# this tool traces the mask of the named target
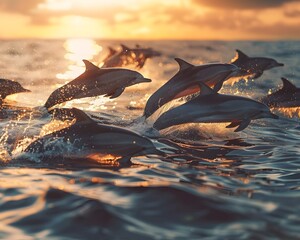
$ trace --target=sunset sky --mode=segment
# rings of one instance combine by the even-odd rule
[[[300,39],[300,0],[128,0],[124,1],[118,0],[0,0],[0,38],[59,38],[82,37],[117,39],[213,39],[219,40],[268,39]]]

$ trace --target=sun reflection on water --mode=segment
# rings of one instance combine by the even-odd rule
[[[64,44],[64,47],[66,51],[65,57],[70,63],[68,67],[68,70],[64,73],[59,73],[55,76],[59,79],[63,79],[67,80],[76,78],[77,77],[84,72],[84,65],[82,61],[84,59],[91,60],[102,51],[103,48],[99,45],[97,44],[95,40],[91,39],[83,38],[85,39],[67,39]]]
[[[294,118],[300,118],[300,107],[294,107],[286,108],[282,107],[284,108],[279,108],[275,109],[278,110],[276,111],[282,113],[285,117]]]

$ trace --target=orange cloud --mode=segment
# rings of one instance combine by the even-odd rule
[[[284,4],[292,2],[296,2],[298,0],[225,0],[227,1],[221,0],[193,0],[193,2],[197,4],[209,6],[214,8],[239,9],[255,9],[270,8],[282,6]]]
[[[300,39],[299,29],[300,21],[300,2],[293,0],[253,0],[249,1],[233,0],[188,0],[184,1],[168,0],[163,1],[157,0],[127,0],[126,3],[116,0],[105,1],[91,0],[12,0],[0,0],[0,23],[3,37],[12,37],[15,30],[16,36],[35,37],[67,37],[78,36],[116,38],[132,38],[155,39],[163,38],[184,39],[290,39]],[[12,28],[8,29],[3,22],[8,15]],[[20,28],[16,27],[18,22]]]

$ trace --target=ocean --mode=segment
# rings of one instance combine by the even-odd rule
[[[178,65],[173,58],[178,57],[196,65],[214,62],[229,62],[235,55],[235,49],[239,49],[251,56],[272,57],[286,66],[268,70],[258,79],[225,84],[221,92],[258,99],[279,88],[282,84],[280,78],[284,76],[300,88],[300,41],[294,41],[133,41],[84,39],[44,40],[29,39],[25,40],[0,40],[0,78],[14,79],[33,92],[13,95],[8,99],[8,107],[0,122],[0,158],[1,162],[0,177],[0,239],[28,240],[33,239],[117,239],[121,240],[146,239],[164,240],[199,239],[300,239],[300,138],[299,109],[271,109],[281,118],[254,120],[244,131],[236,133],[231,129],[225,128],[226,124],[190,124],[153,133],[147,131],[151,125],[133,121],[142,115],[146,101],[150,95],[178,71]],[[64,127],[65,122],[53,121],[43,106],[52,91],[73,79],[84,71],[83,58],[99,65],[108,53],[108,46],[118,47],[120,43],[133,47],[137,44],[160,51],[163,55],[148,60],[140,71],[145,77],[153,79],[151,83],[143,83],[127,88],[121,96],[115,99],[109,99],[102,96],[70,101],[60,107],[76,107],[96,116],[105,116],[110,124],[124,126],[150,138],[158,149],[166,153],[164,157],[152,155],[132,157],[130,165],[121,167],[110,164],[85,164],[83,159],[69,163],[62,160],[52,163],[50,159],[35,157],[22,161],[22,151],[42,134]],[[14,116],[15,109],[24,109],[24,114]]]

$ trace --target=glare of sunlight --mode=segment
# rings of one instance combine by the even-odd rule
[[[63,0],[47,0],[47,1],[38,5],[38,9],[44,10],[45,9],[55,11],[62,11],[71,9],[72,5],[73,4],[69,1]]]
[[[40,133],[40,137],[41,137],[45,135],[68,127],[74,124],[75,123],[75,119],[73,120],[66,120],[64,121],[54,120],[47,124],[43,126],[41,131]]]
[[[122,157],[121,156],[109,154],[95,153],[94,153],[87,156],[85,157],[93,161],[97,162],[101,164],[115,165],[117,166],[120,164],[116,161],[118,160]]]
[[[282,107],[284,108],[277,108],[276,110],[281,113],[285,115],[284,116],[291,118],[298,118],[296,117],[300,118],[300,107],[292,107],[288,108]]]
[[[55,76],[59,79],[73,79],[83,73],[84,69],[84,65],[82,61],[84,59],[91,59],[101,51],[102,51],[102,47],[97,44],[94,39],[85,39],[87,38],[82,39],[78,38],[80,39],[67,39],[64,45],[64,47],[66,51],[65,58],[70,61],[70,65],[68,66],[68,70],[64,73],[60,73]]]

